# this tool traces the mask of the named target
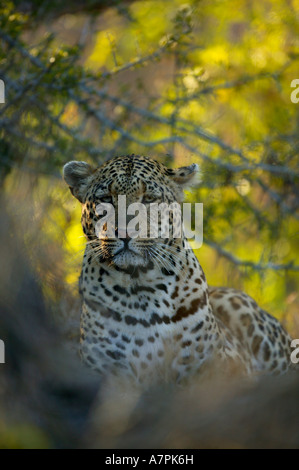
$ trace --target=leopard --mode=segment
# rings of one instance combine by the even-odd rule
[[[169,168],[161,162],[150,157],[131,154],[112,157],[97,168],[83,161],[70,161],[63,167],[63,177],[72,194],[82,205],[81,223],[86,243],[79,286],[82,302],[80,326],[80,354],[83,361],[95,374],[123,376],[143,387],[159,383],[169,382],[179,384],[204,374],[211,369],[226,371],[238,370],[246,376],[264,374],[283,374],[290,369],[291,338],[278,319],[266,312],[246,293],[229,287],[213,287],[208,284],[203,269],[184,232],[179,236],[163,237],[159,231],[157,237],[144,236],[134,237],[116,222],[109,235],[99,237],[98,223],[101,219],[98,210],[100,203],[113,206],[117,217],[119,208],[119,195],[126,196],[126,208],[137,201],[149,209],[152,204],[182,204],[185,190],[200,174],[199,165],[194,163],[188,166]],[[125,219],[126,223],[133,219],[126,212]]]

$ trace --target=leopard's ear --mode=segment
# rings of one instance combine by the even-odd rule
[[[170,176],[172,180],[181,185],[184,187],[191,186],[198,183],[200,180],[200,175],[199,168],[198,164],[193,163],[190,166],[182,167],[175,169],[168,169],[167,172],[168,176]]]
[[[79,161],[71,161],[64,165],[63,170],[63,176],[65,181],[68,185],[72,194],[82,203],[84,201],[90,178],[94,171],[90,165],[85,162]]]

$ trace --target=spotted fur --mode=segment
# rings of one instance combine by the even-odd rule
[[[203,270],[185,238],[149,239],[119,237],[119,227],[115,226],[115,238],[100,240],[95,236],[95,226],[97,221],[96,206],[101,202],[111,202],[118,211],[117,196],[125,194],[128,205],[134,202],[142,202],[148,206],[152,202],[182,202],[184,186],[190,182],[197,172],[197,165],[170,170],[162,164],[144,156],[129,155],[116,157],[95,170],[83,162],[70,162],[64,166],[64,177],[72,193],[82,204],[82,226],[87,242],[80,280],[80,289],[83,299],[81,322],[81,354],[83,359],[93,370],[102,374],[124,374],[139,383],[150,384],[165,380],[180,382],[193,375],[203,373],[210,364],[219,364],[223,369],[235,364],[247,373],[258,371],[281,373],[288,369],[290,354],[290,338],[278,321],[260,308],[251,298],[242,292],[226,288],[209,288]]]

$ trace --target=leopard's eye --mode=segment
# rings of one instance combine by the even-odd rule
[[[146,204],[153,203],[158,199],[156,197],[148,195],[147,195],[143,197],[142,202],[142,203]]]
[[[101,196],[100,198],[101,202],[108,203],[112,204],[113,201],[112,196],[106,195],[108,196]]]

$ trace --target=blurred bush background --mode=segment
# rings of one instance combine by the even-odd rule
[[[215,0],[113,1],[88,0],[84,2],[22,1],[0,2],[0,78],[5,82],[5,103],[0,105],[0,164],[1,200],[6,212],[2,220],[11,219],[15,231],[3,233],[3,246],[20,246],[21,259],[32,271],[49,315],[47,322],[70,340],[77,340],[79,309],[77,286],[84,246],[80,222],[80,206],[70,194],[61,177],[62,165],[70,160],[84,160],[96,166],[115,155],[132,153],[148,155],[172,167],[198,162],[202,172],[201,186],[187,193],[187,200],[204,203],[204,245],[196,253],[211,285],[224,285],[243,289],[285,324],[294,337],[299,337],[298,255],[299,205],[298,169],[299,105],[291,101],[291,81],[299,77],[299,0],[252,0]],[[15,280],[6,267],[16,261],[6,258],[2,266],[9,298],[17,297],[24,279]],[[0,337],[7,343],[4,330],[1,322]]]

